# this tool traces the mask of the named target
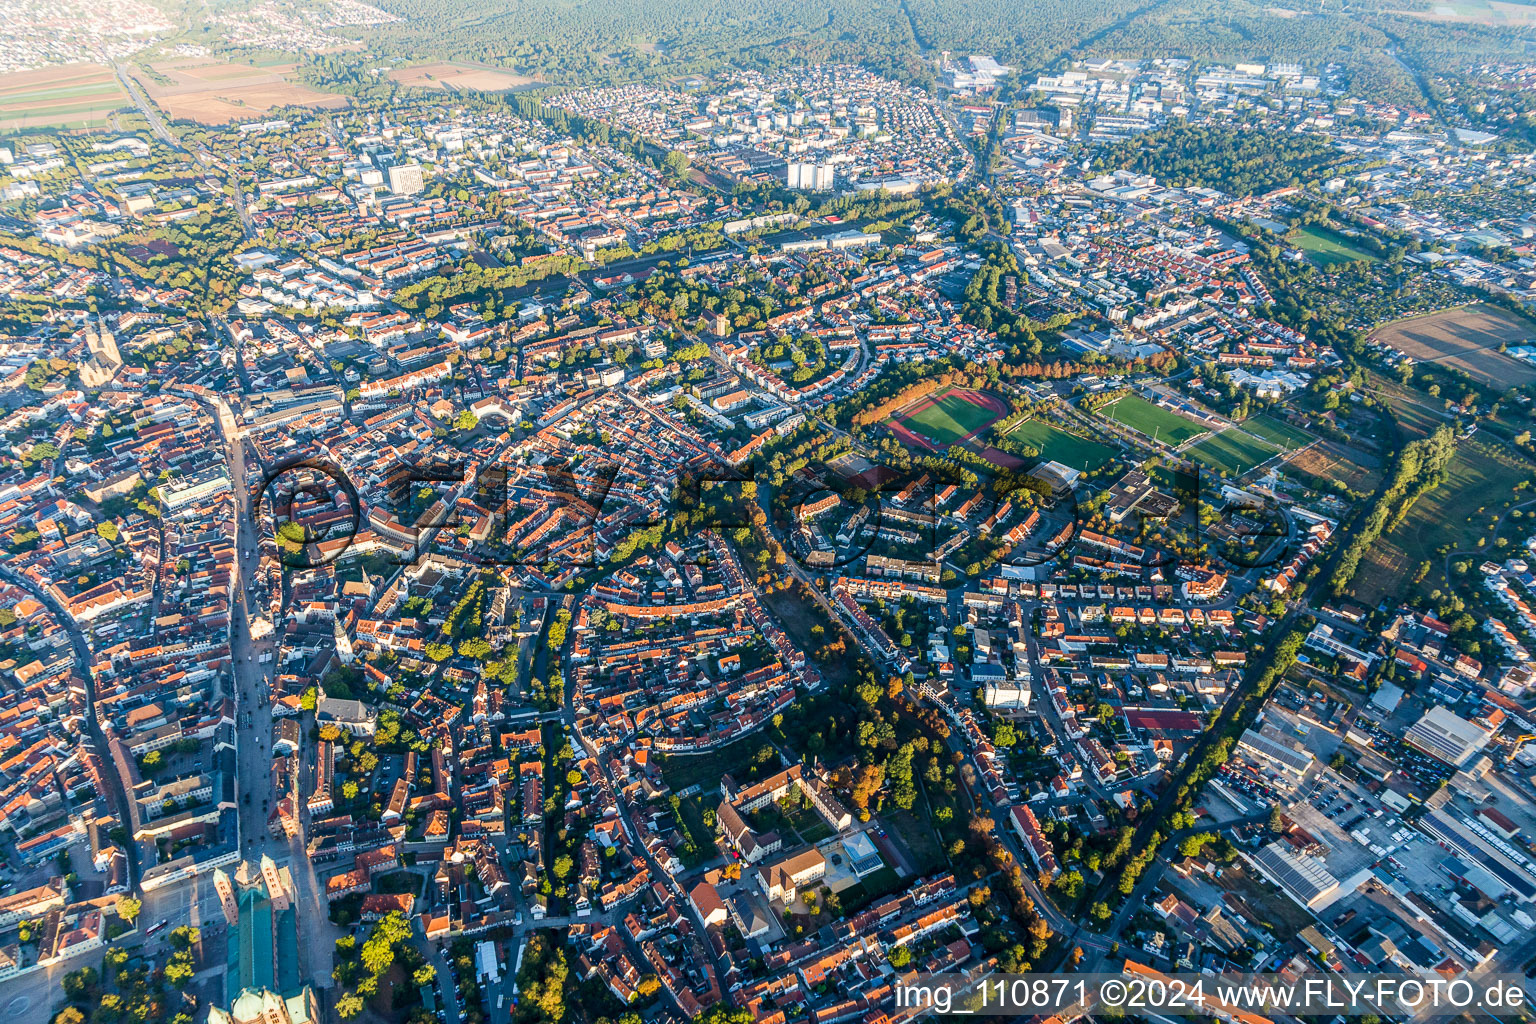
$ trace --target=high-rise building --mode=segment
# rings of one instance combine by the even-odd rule
[[[806,162],[788,162],[786,170],[786,183],[788,188],[818,191],[831,191],[834,183],[834,169],[830,163],[817,164]]]
[[[415,163],[391,165],[388,170],[388,178],[390,191],[397,195],[407,195],[421,192],[424,187],[424,180],[421,166]]]

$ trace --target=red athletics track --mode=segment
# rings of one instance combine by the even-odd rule
[[[909,426],[906,421],[950,396],[956,397],[969,404],[994,414],[993,418],[972,432],[957,439],[955,443],[968,446],[979,455],[1001,468],[1018,468],[1024,464],[1014,457],[989,446],[976,443],[975,439],[1009,412],[1008,408],[1002,400],[987,393],[971,389],[951,387],[945,391],[925,396],[894,414],[884,425],[903,443],[934,453],[941,453],[948,449]]]

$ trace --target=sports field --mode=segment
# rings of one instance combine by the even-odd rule
[[[1101,410],[1104,415],[1147,436],[1176,447],[1207,432],[1197,424],[1134,395],[1126,395]]]
[[[1305,446],[1315,439],[1301,429],[1284,421],[1266,414],[1250,417],[1242,425],[1243,429],[1274,445],[1290,450]]]
[[[1187,450],[1186,454],[1208,468],[1232,475],[1240,475],[1280,453],[1280,448],[1236,428],[1231,428],[1199,442]]]
[[[1042,459],[1055,461],[1083,472],[1093,472],[1108,464],[1116,455],[1115,450],[1109,446],[1082,437],[1038,419],[1031,419],[1018,424],[1007,436],[1040,450]]]
[[[1000,400],[984,392],[967,389],[950,388],[940,394],[925,396],[894,413],[886,423],[887,428],[904,441],[935,451],[941,451],[978,433],[1006,414],[1007,408]]]
[[[1335,265],[1362,260],[1378,262],[1377,258],[1366,251],[1351,246],[1345,237],[1323,228],[1309,226],[1297,229],[1286,239],[1306,253],[1313,264],[1325,270]]]

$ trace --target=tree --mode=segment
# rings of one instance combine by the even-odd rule
[[[1190,857],[1198,856],[1207,844],[1215,840],[1216,836],[1213,832],[1200,832],[1186,838],[1179,844],[1179,851],[1183,856]]]
[[[99,981],[99,975],[95,968],[87,966],[66,974],[62,980],[62,985],[65,992],[72,1000],[82,1001],[95,989]]]
[[[109,542],[115,542],[119,536],[119,532],[117,526],[112,521],[104,521],[97,524],[95,529],[98,535],[103,539]]]
[[[190,982],[194,975],[194,967],[190,951],[179,951],[170,957],[163,971],[164,980],[180,991]]]
[[[1076,899],[1082,894],[1084,886],[1084,879],[1081,872],[1075,870],[1058,875],[1052,886],[1067,899]]]
[[[67,1006],[53,1017],[52,1024],[85,1024],[85,1018],[79,1009],[71,1006]]]
[[[115,993],[106,993],[100,997],[91,1015],[92,1024],[113,1024],[121,1019],[123,1015],[123,1000],[121,996]]]
[[[436,969],[430,964],[425,964],[415,970],[412,977],[413,982],[419,987],[424,987],[431,984],[436,976]]]
[[[385,973],[394,962],[394,951],[389,942],[376,933],[363,944],[361,955],[361,962],[370,975],[377,977]]]
[[[141,912],[142,905],[139,899],[129,896],[121,896],[117,903],[117,910],[119,917],[130,922],[135,921]]]
[[[523,965],[518,974],[519,987],[526,995],[528,1003],[539,1010],[547,1021],[558,1022],[563,1018],[566,1010],[564,988],[569,969],[564,951],[551,945],[548,940],[539,935],[526,946]]]
[[[905,946],[900,946],[895,949],[890,951],[887,958],[892,967],[899,969],[903,968],[911,964],[912,956],[910,949]]]
[[[470,637],[460,642],[458,651],[462,655],[481,662],[494,650],[489,642],[480,637]]]
[[[357,1016],[363,1009],[363,1000],[354,993],[349,993],[339,997],[334,1007],[338,1015],[343,1021]]]

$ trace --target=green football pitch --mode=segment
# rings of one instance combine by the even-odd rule
[[[940,448],[946,448],[995,421],[1000,416],[998,411],[978,405],[952,390],[937,398],[925,399],[917,412],[904,412],[893,418],[896,422],[936,443]]]
[[[1280,448],[1233,428],[1199,442],[1187,450],[1187,454],[1193,459],[1211,469],[1237,475],[1244,473],[1279,453]]]
[[[1208,431],[1193,422],[1134,395],[1126,395],[1101,410],[1103,414],[1135,430],[1175,447]]]
[[[1117,454],[1114,448],[1080,436],[1038,419],[1031,419],[1020,423],[1007,436],[1036,448],[1042,459],[1055,461],[1083,472],[1094,472],[1109,463]]]

